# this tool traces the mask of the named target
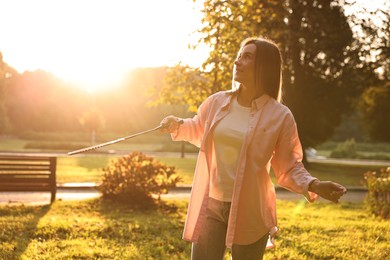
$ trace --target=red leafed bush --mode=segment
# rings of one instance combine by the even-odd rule
[[[366,200],[366,202],[370,210],[374,215],[379,216],[386,219],[390,219],[390,167],[387,167],[387,169],[382,169],[380,173],[378,173],[371,171],[364,173],[364,178],[366,182],[366,185],[368,189],[368,194]]]
[[[103,179],[101,185],[99,185],[99,190],[102,194],[104,198],[113,199],[117,201],[129,203],[136,205],[141,205],[154,201],[156,197],[159,199],[161,194],[167,193],[169,189],[175,187],[177,183],[181,181],[181,177],[177,175],[175,167],[166,165],[156,160],[152,157],[148,157],[140,152],[135,152],[111,162],[109,166],[103,169]]]

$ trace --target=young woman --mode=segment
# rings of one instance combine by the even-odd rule
[[[260,38],[249,38],[243,41],[234,65],[232,90],[215,93],[206,99],[201,105],[195,117],[185,119],[169,116],[162,120],[163,132],[171,133],[173,140],[184,140],[200,147],[185,226],[183,238],[192,242],[192,259],[223,259],[227,247],[231,247],[233,259],[262,259],[268,240],[271,247],[277,230],[276,205],[275,190],[269,175],[271,166],[273,168],[278,184],[291,191],[304,195],[311,203],[319,196],[336,203],[347,190],[335,182],[321,181],[311,176],[302,164],[302,149],[293,115],[287,107],[280,103],[282,82],[282,61],[279,49],[273,42]]]

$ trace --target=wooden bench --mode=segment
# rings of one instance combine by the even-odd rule
[[[0,157],[0,191],[49,191],[51,194],[51,203],[54,202],[57,190],[56,185],[56,157],[32,156],[23,156],[5,155]]]

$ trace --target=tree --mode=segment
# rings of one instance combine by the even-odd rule
[[[342,113],[349,109],[351,100],[358,95],[363,88],[362,83],[351,80],[356,73],[356,68],[359,61],[358,53],[353,47],[353,35],[350,25],[342,7],[336,1],[324,0],[309,0],[271,1],[257,0],[234,1],[209,0],[204,2],[202,25],[198,32],[203,36],[199,43],[203,43],[211,47],[210,56],[204,63],[197,73],[203,79],[196,82],[196,90],[190,89],[185,85],[193,83],[184,81],[179,77],[189,78],[187,71],[190,71],[190,75],[196,74],[194,70],[174,68],[177,76],[172,73],[168,81],[170,85],[164,87],[179,94],[183,103],[194,103],[199,105],[204,96],[220,90],[229,89],[231,84],[233,66],[240,42],[247,37],[261,35],[265,35],[279,44],[284,58],[284,101],[291,109],[296,119],[303,147],[315,146],[331,137],[334,129],[339,124]],[[173,96],[167,96],[167,102]],[[165,88],[164,93],[169,92]]]
[[[203,27],[198,31],[202,37],[199,41],[199,44],[204,43],[210,47],[211,51],[209,56],[200,69],[192,68],[180,64],[172,68],[170,68],[165,78],[163,87],[157,90],[160,94],[157,104],[161,103],[178,104],[178,103],[189,104],[189,110],[195,113],[197,108],[204,99],[211,94],[221,90],[231,89],[231,85],[233,65],[240,43],[244,38],[260,34],[265,34],[267,29],[272,26],[277,29],[283,24],[283,19],[279,19],[279,14],[285,12],[282,2],[276,1],[219,1],[213,0],[204,2],[203,15]],[[196,49],[196,45],[191,47]]]
[[[390,79],[390,2],[384,0],[381,7],[374,9],[368,9],[370,6],[358,6],[349,18],[353,24],[353,29],[355,37],[355,46],[357,46],[358,55],[362,61],[360,70],[364,73],[359,73],[358,77],[364,75],[362,79],[368,87],[363,93],[357,102],[360,112],[363,116],[363,121],[365,124],[370,136],[373,140],[390,142],[390,118],[387,112],[390,107],[390,84],[388,83]],[[353,2],[348,4],[353,5]]]
[[[204,87],[209,86],[208,82],[207,73],[201,71],[197,69],[187,66],[183,66],[179,64],[171,68],[167,68],[167,72],[163,80],[162,86],[155,86],[151,89],[152,95],[155,95],[155,99],[148,103],[149,106],[156,106],[164,104],[173,105],[185,103],[188,107],[188,110],[195,113],[199,104],[210,94],[210,90]],[[172,91],[172,86],[175,86],[175,91]]]
[[[352,32],[342,8],[331,1],[326,0],[318,1],[308,1],[294,0],[288,2],[287,8],[289,12],[286,23],[286,32],[281,39],[284,51],[285,65],[285,75],[284,79],[285,91],[284,100],[292,111],[296,119],[303,147],[315,146],[331,137],[335,128],[340,122],[342,114],[349,108],[349,99],[353,93],[349,90],[354,89],[346,75],[353,74],[350,67],[346,66],[348,59],[352,53],[348,51],[353,41]]]
[[[369,7],[371,5],[356,5],[354,0],[346,0],[345,4],[351,7],[354,7],[354,12],[349,15],[349,19],[353,30],[356,43],[359,47],[359,56],[364,63],[370,70],[376,72],[380,79],[384,80],[385,82],[390,80],[390,1],[383,1],[380,6],[375,9]]]
[[[390,84],[388,81],[385,85],[379,86],[374,86],[367,89],[363,94],[360,102],[360,106],[363,113],[363,117],[368,129],[370,136],[373,140],[386,142],[390,142],[390,117],[389,113],[390,109]]]
[[[17,77],[13,77],[7,86],[7,112],[13,127],[13,133],[18,135],[30,131],[41,132],[79,130],[81,128],[75,116],[85,109],[86,104],[81,91],[77,92],[71,88],[52,74],[41,70],[31,72],[27,71]]]
[[[10,78],[15,74],[17,74],[15,70],[9,66],[3,61],[3,57],[1,51],[0,54],[0,134],[4,134],[9,132],[11,128],[11,124],[8,116],[7,109],[6,87]]]

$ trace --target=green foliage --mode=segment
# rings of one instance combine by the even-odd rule
[[[5,90],[7,82],[12,74],[10,74],[10,72],[11,68],[3,61],[3,57],[1,51],[0,54],[0,135],[3,134],[8,134],[11,128],[10,120],[9,120],[7,112]]]
[[[376,86],[368,88],[362,95],[360,102],[360,107],[364,117],[364,120],[368,129],[371,139],[384,142],[390,142],[390,117],[389,113],[390,109],[390,83],[388,82],[380,86]]]
[[[139,152],[134,152],[126,156],[119,158],[107,167],[103,169],[103,180],[99,187],[100,192],[102,192],[104,198],[113,199],[124,202],[130,203],[134,205],[141,205],[153,201],[153,195],[156,195],[159,199],[161,194],[167,193],[169,188],[175,187],[177,183],[181,181],[181,177],[176,175],[176,171],[175,167],[166,165],[158,161]]]
[[[356,143],[354,139],[349,139],[342,143],[341,143],[331,152],[330,157],[333,158],[356,158],[357,156]]]
[[[152,94],[156,95],[154,100],[150,101],[147,105],[152,106],[156,106],[165,104],[172,105],[183,104],[184,100],[189,112],[196,112],[199,104],[210,94],[212,90],[207,90],[204,88],[210,84],[208,84],[207,73],[199,71],[198,69],[191,68],[188,66],[183,66],[179,64],[171,68],[167,68],[167,72],[163,80],[162,86],[156,86],[151,89]],[[172,91],[172,86],[175,86],[175,91]]]
[[[354,27],[355,38],[358,45],[359,56],[365,61],[367,69],[376,72],[380,71],[380,78],[389,81],[390,77],[390,65],[389,61],[390,55],[390,50],[388,40],[390,37],[390,1],[382,1],[380,5],[376,6],[376,8],[370,8],[370,13],[365,5],[357,5],[352,3],[354,11],[351,13],[349,18]]]
[[[364,174],[365,183],[368,189],[368,195],[366,199],[366,203],[369,209],[374,215],[379,216],[386,219],[390,219],[390,166],[386,169],[382,169],[378,174],[374,171],[369,171]]]
[[[231,88],[233,64],[240,46],[241,41],[248,37],[255,35],[269,35],[271,32],[278,35],[283,33],[278,29],[284,24],[283,15],[287,13],[283,8],[283,2],[277,1],[222,1],[213,0],[204,2],[203,15],[203,25],[197,32],[201,37],[198,44],[204,44],[212,48],[209,56],[200,69],[192,68],[179,64],[169,70],[164,80],[164,86],[159,91],[159,97],[156,103],[171,103],[176,104],[178,103],[189,104],[189,111],[196,112],[197,108],[205,98],[211,94],[221,90],[227,90]]]
[[[341,115],[350,108],[350,100],[354,97],[359,95],[365,78],[355,76],[362,73],[359,68],[363,67],[355,50],[352,29],[341,5],[338,1],[306,1],[302,0],[284,1],[267,1],[261,0],[229,1],[209,0],[204,2],[202,25],[198,32],[201,36],[199,44],[205,44],[211,48],[210,55],[198,71],[184,67],[177,67],[167,75],[166,85],[161,93],[160,98],[166,102],[181,102],[190,105],[191,112],[203,101],[204,97],[221,90],[230,89],[231,85],[234,61],[240,46],[241,41],[248,37],[257,36],[264,36],[273,40],[279,45],[284,59],[284,101],[291,109],[296,119],[303,147],[313,147],[331,137],[334,129],[340,122]],[[193,76],[197,75],[196,81]]]

